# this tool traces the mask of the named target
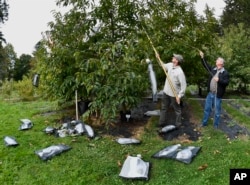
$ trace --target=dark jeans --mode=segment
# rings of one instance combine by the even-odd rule
[[[176,98],[174,97],[169,96],[164,93],[163,94],[161,102],[161,106],[160,115],[159,125],[162,126],[166,125],[168,119],[167,116],[167,112],[170,106],[172,105],[175,111],[176,117],[175,125],[177,126],[177,127],[181,125],[181,106],[176,102]]]

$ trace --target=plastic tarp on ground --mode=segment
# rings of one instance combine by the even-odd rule
[[[134,157],[132,156],[128,156],[125,161],[123,165],[120,173],[119,176],[128,179],[141,179],[148,180],[149,170],[150,165],[149,162],[145,162],[138,156]]]
[[[167,158],[174,159],[176,160],[187,164],[191,163],[193,159],[197,154],[201,148],[202,147],[188,146],[182,146],[179,144],[175,144],[177,145],[172,145],[165,148],[159,151],[152,156],[154,158]]]
[[[62,128],[54,128],[50,126],[46,127],[43,131],[48,134],[53,134],[58,137],[74,136],[79,135],[83,135],[84,133],[90,138],[94,138],[95,136],[94,130],[93,129],[90,125],[86,124],[83,122],[79,120],[72,120],[74,121],[63,123],[61,127]]]
[[[144,115],[149,116],[160,116],[160,110],[154,110],[152,111],[148,111],[144,113]]]
[[[33,127],[33,123],[28,119],[20,119],[20,120],[22,124],[20,126],[19,130],[27,130],[32,128]]]
[[[39,157],[41,159],[45,161],[50,159],[55,156],[60,154],[65,151],[67,151],[71,149],[72,148],[66,145],[60,144],[58,145],[53,145],[49,147],[39,150],[35,151],[35,152]]]
[[[168,125],[162,128],[157,132],[161,133],[166,133],[172,131],[176,129],[176,126],[174,125]]]
[[[11,136],[5,136],[4,139],[5,145],[8,146],[17,146],[18,144],[15,138]]]
[[[134,138],[119,138],[115,140],[120,144],[124,144],[122,145],[129,144],[140,144],[141,143],[140,140],[138,140]]]

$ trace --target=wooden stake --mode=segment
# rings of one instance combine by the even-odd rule
[[[75,90],[75,98],[76,112],[76,120],[78,120],[78,107],[77,94],[77,90]]]

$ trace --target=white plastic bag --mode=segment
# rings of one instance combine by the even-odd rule
[[[72,148],[66,145],[60,144],[58,145],[53,145],[44,149],[38,150],[34,152],[39,156],[39,158],[45,161],[46,160],[50,159],[55,156],[60,154],[65,151],[67,151],[71,149]]]
[[[200,147],[190,146],[182,146],[179,144],[175,144],[177,145],[172,145],[165,148],[159,151],[152,156],[152,157],[157,158],[167,158],[174,159],[178,161],[183,162],[187,164],[191,163],[193,158],[196,156],[200,149]]]
[[[150,165],[149,162],[145,162],[139,157],[128,156],[125,161],[123,165],[120,173],[119,176],[124,178],[131,179],[143,179],[148,180],[149,169]]]

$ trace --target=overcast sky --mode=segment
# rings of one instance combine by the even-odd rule
[[[36,44],[42,37],[41,33],[48,30],[47,23],[54,20],[51,10],[60,10],[56,5],[55,0],[7,0],[10,7],[9,10],[9,18],[7,22],[3,26],[2,24],[0,28],[7,42],[12,44],[16,53],[18,57],[22,54],[29,54],[31,55],[34,50],[34,47]],[[221,15],[223,8],[225,4],[223,0],[197,0],[197,12],[201,14],[203,12],[206,2],[210,8],[211,7],[215,8],[215,15],[217,16]]]

